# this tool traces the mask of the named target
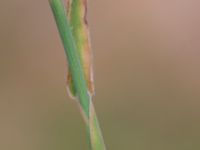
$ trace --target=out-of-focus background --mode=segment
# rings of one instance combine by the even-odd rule
[[[94,56],[94,62],[96,94],[94,101],[97,111],[108,150],[200,150],[200,144],[200,27],[200,0],[175,0],[171,1],[163,0],[89,0],[89,18]],[[67,69],[66,60],[49,5],[47,0],[0,0],[0,23],[0,150],[87,150],[87,143],[84,124],[76,104],[67,95],[65,87]]]

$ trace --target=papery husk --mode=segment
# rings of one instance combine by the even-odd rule
[[[77,48],[78,49],[81,62],[82,68],[84,72],[84,76],[87,84],[88,91],[91,96],[94,94],[93,74],[92,67],[92,54],[91,49],[89,32],[88,28],[87,13],[87,0],[67,0],[67,11],[66,11],[70,24],[72,32]],[[77,95],[75,87],[74,89],[73,81],[70,70],[69,68],[68,71],[67,81],[68,87],[70,94],[72,97],[76,97]]]

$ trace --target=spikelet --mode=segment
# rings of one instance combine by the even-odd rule
[[[92,68],[92,58],[89,33],[88,27],[87,16],[87,0],[67,0],[67,13],[66,11],[69,20],[72,32],[75,42],[76,45],[79,52],[79,55],[81,60],[81,64],[84,72],[84,76],[87,83],[87,85],[88,91],[91,96],[94,94],[93,73]],[[77,94],[73,84],[73,80],[69,68],[68,70],[68,75],[67,80],[68,88],[72,97],[76,97]]]

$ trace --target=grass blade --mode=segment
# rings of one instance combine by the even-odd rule
[[[90,148],[93,150],[105,150],[104,142],[102,137],[101,132],[93,104],[91,100],[91,96],[89,93],[87,84],[87,80],[84,73],[84,68],[82,64],[81,56],[78,50],[77,45],[78,45],[73,35],[69,21],[68,21],[66,13],[65,8],[61,0],[49,0],[54,16],[60,35],[63,44],[67,57],[70,73],[71,71],[72,81],[76,92],[76,96],[78,101],[85,120],[88,132],[88,136],[90,140]]]

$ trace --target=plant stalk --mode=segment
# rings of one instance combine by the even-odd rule
[[[81,57],[79,52],[77,46],[75,39],[71,30],[71,27],[69,21],[67,17],[65,8],[61,0],[49,0],[52,10],[62,42],[64,47],[68,62],[69,70],[71,74],[74,88],[75,88],[76,92],[76,97],[85,120],[86,125],[89,139],[90,139],[90,149],[93,150],[105,150],[104,142],[103,139],[95,111],[91,98],[91,96],[88,91],[87,82],[85,78],[84,71],[84,69],[81,63]]]

